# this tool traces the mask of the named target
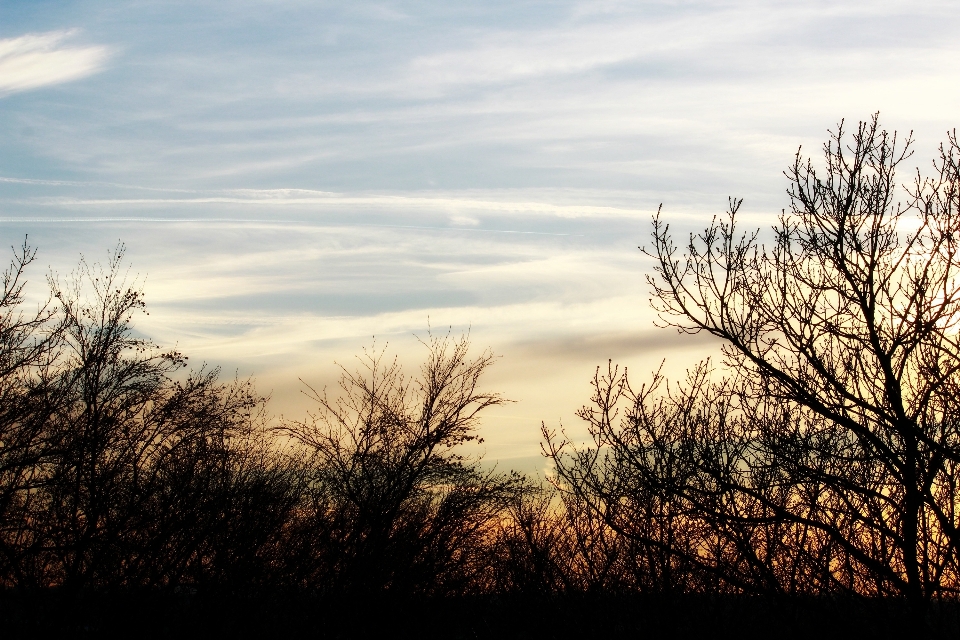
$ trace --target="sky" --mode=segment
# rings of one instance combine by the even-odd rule
[[[122,241],[132,275],[143,283],[151,315],[138,318],[137,329],[161,345],[178,347],[195,361],[223,367],[225,376],[254,376],[274,415],[298,418],[311,407],[301,389],[336,384],[337,363],[353,368],[353,356],[375,343],[415,369],[426,331],[468,333],[476,351],[490,347],[499,357],[484,384],[515,401],[492,411],[483,425],[486,456],[505,468],[538,469],[540,424],[578,430],[575,409],[588,400],[594,368],[613,358],[641,380],[664,361],[671,375],[717,350],[713,342],[656,328],[645,277],[653,267],[637,247],[649,243],[650,220],[658,205],[680,238],[724,211],[728,196],[744,197],[742,224],[767,229],[788,204],[784,171],[798,149],[815,157],[839,119],[854,123],[878,111],[885,127],[915,134],[915,164],[925,172],[947,130],[960,124],[960,2],[546,2],[515,0],[391,2],[0,1],[0,240],[8,246],[29,238],[39,251],[33,291],[40,296],[47,272],[67,274],[81,256],[102,261]]]

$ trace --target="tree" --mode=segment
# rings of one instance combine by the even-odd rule
[[[35,507],[36,490],[40,481],[38,470],[46,452],[45,427],[52,409],[50,390],[55,378],[53,363],[62,338],[62,326],[49,299],[30,314],[24,311],[25,272],[34,260],[37,252],[25,242],[16,250],[10,265],[3,275],[3,289],[0,298],[0,584],[9,585],[25,581],[23,558],[40,543],[31,530],[30,513]]]
[[[486,545],[515,493],[523,486],[519,477],[482,470],[478,459],[467,458],[457,447],[480,440],[475,431],[481,411],[504,402],[500,395],[479,391],[480,376],[494,360],[489,351],[469,360],[467,340],[430,335],[426,342],[427,356],[418,378],[406,378],[396,361],[384,363],[382,353],[367,352],[362,360],[365,371],[342,371],[339,398],[309,390],[321,410],[308,421],[286,424],[282,431],[303,444],[311,474],[311,504],[300,527],[301,567],[312,567],[303,581],[337,593],[451,594],[469,591],[485,580]]]
[[[654,305],[664,323],[686,333],[708,332],[723,341],[723,377],[715,383],[708,362],[693,372],[687,384],[659,394],[660,379],[634,393],[623,374],[599,378],[595,403],[583,411],[595,435],[593,458],[565,457],[571,446],[547,432],[548,448],[568,489],[593,497],[610,525],[628,535],[638,535],[629,521],[654,502],[675,506],[685,526],[694,531],[693,546],[643,538],[718,575],[733,588],[751,591],[833,591],[904,596],[919,609],[928,598],[957,595],[960,542],[956,496],[960,417],[955,400],[960,389],[960,281],[960,148],[953,133],[942,147],[931,179],[919,175],[901,192],[895,175],[912,146],[880,128],[876,115],[847,138],[842,123],[824,146],[824,169],[818,169],[798,151],[787,175],[791,205],[773,229],[773,246],[761,245],[759,232],[742,234],[735,223],[740,201],[731,199],[727,220],[712,224],[679,250],[660,214],[654,219],[651,251],[657,275],[649,277]],[[617,422],[616,407],[621,398],[630,402],[622,424]]]
[[[22,313],[23,272],[35,254],[25,245],[6,274],[4,295],[0,302],[0,392],[5,403],[0,407],[0,514],[3,581],[7,586],[30,587],[63,586],[70,592],[121,587],[175,587],[181,584],[250,589],[274,574],[276,552],[284,527],[301,498],[303,483],[301,469],[288,463],[270,439],[262,398],[248,381],[220,382],[218,369],[182,373],[187,359],[175,351],[165,351],[134,333],[133,318],[145,305],[142,291],[123,274],[123,246],[115,250],[106,266],[82,262],[66,281],[50,276],[51,299],[33,315]]]
[[[106,267],[82,261],[65,285],[51,275],[49,284],[58,303],[63,325],[63,344],[57,360],[58,381],[51,393],[54,409],[45,427],[49,450],[45,466],[44,511],[50,566],[60,569],[55,580],[75,590],[117,574],[124,558],[117,547],[137,511],[131,508],[137,500],[141,467],[163,443],[162,423],[152,419],[153,409],[163,395],[171,373],[184,367],[185,359],[177,351],[164,352],[132,333],[132,316],[145,308],[142,290],[127,283],[122,270],[123,247],[114,252]]]

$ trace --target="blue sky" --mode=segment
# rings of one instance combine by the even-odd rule
[[[799,146],[814,154],[839,118],[855,121],[879,110],[887,127],[915,131],[918,166],[925,167],[947,129],[960,124],[960,7],[957,2],[664,2],[151,2],[0,2],[0,236],[10,245],[27,233],[39,247],[41,267],[66,272],[81,254],[98,259],[122,239],[134,270],[144,279],[151,312],[138,326],[155,340],[256,379],[273,397],[272,411],[294,415],[304,410],[298,377],[322,387],[373,335],[414,364],[418,352],[414,334],[431,325],[471,331],[474,343],[502,354],[488,382],[517,401],[487,421],[487,455],[523,466],[535,457],[540,420],[574,426],[573,410],[587,398],[593,367],[610,357],[648,371],[666,357],[678,368],[711,351],[709,344],[654,329],[643,276],[650,268],[635,247],[647,238],[650,216],[659,203],[680,232],[698,227],[724,208],[728,194],[745,197],[744,222],[767,227],[786,202],[782,172]]]

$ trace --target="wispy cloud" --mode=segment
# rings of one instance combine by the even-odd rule
[[[76,33],[72,29],[35,34],[28,34],[14,38],[0,40],[0,96],[75,80],[95,73],[101,69],[108,57],[108,49],[103,46],[65,46],[63,42]]]
[[[632,216],[651,213],[645,210],[587,205],[561,205],[543,202],[478,200],[469,198],[423,197],[396,195],[349,195],[284,189],[280,190],[236,190],[237,195],[212,196],[191,198],[88,198],[54,197],[33,199],[33,203],[45,205],[74,206],[187,205],[218,204],[251,205],[276,207],[309,205],[335,207],[387,207],[398,209],[456,211],[464,210],[492,212],[542,214],[569,217],[596,216]],[[476,220],[457,217],[464,223],[475,226]],[[289,198],[289,192],[300,192]]]

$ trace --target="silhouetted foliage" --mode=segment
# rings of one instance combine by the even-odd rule
[[[741,201],[730,200],[728,215],[678,249],[659,213],[653,222],[653,302],[664,324],[685,333],[709,332],[723,343],[722,367],[705,360],[672,385],[659,372],[639,388],[613,362],[593,377],[591,402],[578,411],[590,434],[585,444],[543,426],[543,452],[554,468],[546,483],[488,468],[474,452],[483,411],[506,401],[479,384],[495,357],[489,350],[470,357],[468,338],[428,333],[419,374],[410,377],[381,350],[364,351],[357,370],[343,368],[336,393],[305,387],[318,409],[304,420],[274,420],[250,380],[222,381],[217,368],[189,369],[182,353],[161,348],[135,331],[134,319],[146,310],[142,289],[124,270],[121,245],[103,266],[82,261],[69,277],[48,276],[49,297],[30,307],[24,282],[36,253],[26,242],[15,250],[0,295],[0,589],[0,626],[38,631],[118,630],[126,619],[163,619],[162,636],[197,629],[242,635],[286,631],[336,637],[391,633],[396,637],[510,637],[705,633],[742,622],[755,635],[787,620],[799,634],[832,631],[902,634],[921,625],[955,634],[960,627],[960,524],[956,494],[960,456],[960,280],[960,147],[954,134],[941,148],[932,179],[916,176],[899,201],[895,170],[909,157],[909,146],[881,129],[875,117],[848,137],[840,126],[824,148],[824,170],[798,155],[787,173],[791,205],[773,229],[770,248],[735,225]]]
[[[385,364],[382,352],[368,352],[361,361],[365,370],[353,372],[343,369],[339,396],[333,400],[324,392],[310,391],[320,410],[310,421],[286,424],[281,430],[303,445],[310,474],[310,510],[302,523],[300,546],[307,551],[299,566],[312,568],[305,580],[335,593],[374,592],[456,594],[485,589],[486,571],[491,561],[487,547],[500,517],[524,483],[519,476],[483,471],[478,461],[464,456],[457,448],[479,439],[476,433],[480,411],[503,402],[500,396],[479,391],[479,377],[494,359],[489,351],[472,360],[468,358],[468,341],[430,335],[424,343],[428,355],[418,378],[406,378],[396,360]]]
[[[298,501],[300,488],[267,441],[262,403],[249,382],[218,383],[218,372],[201,369],[177,380],[172,377],[187,361],[179,352],[163,351],[133,333],[132,316],[144,308],[142,290],[127,282],[122,272],[122,247],[104,267],[83,262],[64,284],[51,276],[52,301],[30,317],[21,312],[23,270],[35,254],[25,245],[6,276],[3,316],[5,369],[1,380],[6,395],[3,443],[3,508],[4,582],[21,587],[59,586],[69,590],[231,582],[239,584],[279,531]]]
[[[32,314],[25,314],[23,291],[25,284],[25,270],[35,258],[35,251],[25,243],[15,252],[11,265],[4,273],[2,297],[0,301],[0,555],[0,581],[7,585],[23,583],[33,571],[29,571],[30,557],[43,543],[31,534],[31,515],[37,507],[35,493],[41,482],[40,469],[48,449],[46,441],[46,425],[53,410],[55,374],[52,364],[60,342],[60,330],[49,300]]]
[[[585,449],[545,429],[547,453],[557,463],[558,487],[580,500],[616,533],[639,543],[652,554],[645,567],[652,575],[670,573],[665,585],[692,591],[773,594],[847,594],[906,597],[917,609],[928,598],[954,597],[958,586],[957,462],[960,458],[957,403],[960,355],[956,329],[960,318],[960,201],[957,140],[952,134],[941,150],[934,178],[916,177],[903,202],[896,201],[895,169],[908,157],[909,146],[881,129],[876,118],[861,124],[848,143],[841,126],[824,148],[825,168],[821,173],[798,154],[787,174],[792,205],[773,229],[773,247],[760,245],[758,233],[740,234],[734,221],[741,202],[731,200],[728,218],[691,237],[682,255],[659,216],[654,221],[652,250],[658,277],[650,278],[656,307],[666,325],[690,333],[705,331],[723,340],[723,368],[719,380],[708,361],[691,371],[685,384],[666,387],[660,375],[636,390],[615,366],[595,379],[593,403],[581,411],[594,441]]]
[[[382,353],[368,353],[365,372],[343,373],[339,398],[309,389],[321,410],[306,421],[270,425],[263,399],[248,381],[219,382],[219,369],[186,370],[186,356],[162,349],[133,331],[134,315],[145,311],[143,292],[124,274],[122,246],[104,266],[83,261],[66,279],[50,276],[51,298],[32,315],[24,312],[23,278],[35,252],[24,244],[6,274],[0,321],[2,406],[2,581],[19,589],[57,588],[69,594],[149,588],[245,594],[281,588],[339,595],[376,593],[434,595],[479,593],[491,590],[497,536],[510,508],[530,486],[521,476],[485,470],[463,447],[476,440],[479,413],[504,401],[477,388],[481,375],[494,359],[489,351],[471,360],[466,338],[427,336],[427,358],[417,378],[405,378],[396,360],[385,366]]]

